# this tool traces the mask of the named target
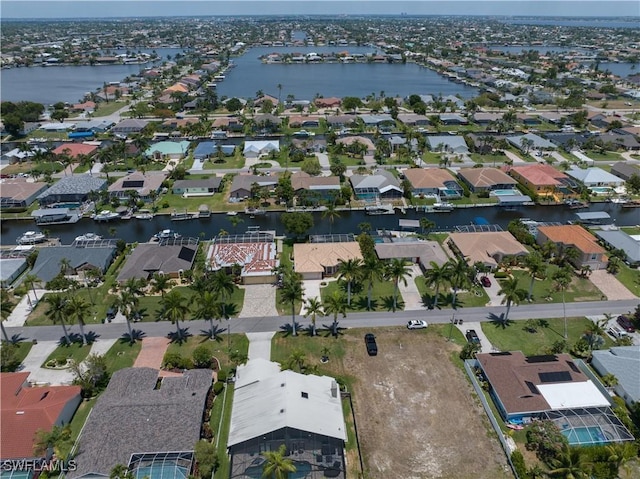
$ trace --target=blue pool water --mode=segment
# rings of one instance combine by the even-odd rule
[[[522,194],[517,190],[513,189],[499,189],[497,190],[493,190],[491,194],[495,196],[509,196],[518,195]]]
[[[608,187],[590,187],[589,189],[593,192],[595,192],[601,194],[605,194],[610,192],[612,188]]]
[[[561,431],[565,435],[570,445],[591,444],[604,444],[608,442],[601,428],[597,426],[589,426],[591,427],[569,428]]]

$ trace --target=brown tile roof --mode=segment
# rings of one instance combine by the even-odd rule
[[[14,179],[10,180],[4,180],[0,181],[0,198],[9,198],[15,200],[24,200],[37,193],[43,191],[48,187],[47,183],[41,182],[28,182],[23,179]]]
[[[557,226],[541,226],[537,230],[554,243],[560,243],[567,246],[573,246],[583,253],[588,254],[599,254],[606,253],[606,250],[598,244],[595,237],[580,225],[561,225]]]
[[[1,459],[37,457],[34,451],[34,441],[36,432],[41,429],[50,430],[56,422],[69,402],[75,400],[79,401],[81,388],[77,386],[31,387],[25,385],[30,372],[0,373],[0,427]]]
[[[340,179],[335,176],[313,176],[301,171],[291,174],[291,184],[295,192],[296,190],[303,189],[309,189],[313,186],[335,186],[340,187]]]
[[[503,231],[501,232],[454,233],[453,233],[446,239],[445,244],[452,240],[465,258],[467,258],[469,264],[473,264],[479,262],[496,266],[498,262],[492,257],[495,255],[505,256],[506,255],[527,255],[529,251],[508,232]]]
[[[458,171],[458,175],[466,179],[469,183],[475,187],[491,187],[500,184],[509,184],[516,185],[518,182],[499,169],[495,168],[463,168]]]
[[[449,171],[445,169],[435,168],[421,169],[423,168],[410,168],[404,171],[404,175],[414,188],[422,189],[423,188],[438,188],[445,187],[445,181],[455,181],[455,179]]]
[[[341,242],[339,243],[312,243],[294,244],[294,270],[299,273],[323,273],[326,267],[334,267],[338,265],[339,260],[363,259],[358,242]]]

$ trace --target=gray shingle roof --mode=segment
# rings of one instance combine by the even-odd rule
[[[54,195],[67,195],[72,194],[85,195],[92,191],[96,191],[102,189],[106,186],[107,182],[105,179],[95,177],[88,175],[77,175],[60,178],[60,180],[48,189],[38,196],[38,200]]]
[[[114,257],[116,250],[116,246],[108,247],[90,247],[90,248],[70,246],[56,246],[52,247],[41,248],[32,272],[35,275],[44,282],[50,281],[61,272],[61,267],[60,263],[62,259],[67,259],[74,270],[84,265],[90,265],[98,268],[104,273]]]
[[[202,417],[208,391],[212,382],[211,370],[192,370],[185,372],[182,377],[163,377],[160,389],[155,389],[159,371],[149,368],[128,368],[115,372],[106,390],[98,400],[88,419],[81,436],[77,456],[77,470],[67,473],[68,477],[73,478],[92,473],[108,475],[115,464],[128,464],[130,454],[148,452],[192,451],[200,436]]]
[[[166,274],[177,273],[181,270],[185,271],[191,269],[197,249],[197,245],[161,245],[157,243],[143,243],[138,245],[126,260],[125,264],[117,278],[118,281],[125,281],[131,278],[149,278],[153,273],[161,271]]]
[[[387,186],[393,186],[399,189],[400,183],[391,173],[384,170],[379,170],[376,174],[370,175],[359,175],[355,174],[350,177],[350,181],[354,189],[371,188],[377,188],[380,190]]]
[[[617,249],[623,250],[626,254],[628,260],[633,263],[640,263],[640,242],[636,241],[629,235],[625,232],[621,230],[598,230],[594,232],[600,239]]]

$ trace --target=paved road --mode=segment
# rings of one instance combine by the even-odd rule
[[[424,311],[378,312],[350,313],[346,319],[340,319],[341,327],[374,327],[402,325],[411,319],[425,319],[431,323],[447,323],[452,319],[453,310],[440,310]],[[622,314],[635,309],[640,301],[634,300],[583,302],[566,304],[566,313],[568,317],[581,317],[607,313],[612,314]],[[279,331],[290,319],[285,316],[270,316],[272,317],[235,318],[231,319],[231,332],[262,332]],[[523,305],[513,307],[510,313],[510,319],[555,318],[564,316],[561,302],[545,304]],[[38,326],[32,327],[6,328],[9,335],[20,334],[24,339],[57,340],[62,336],[61,326]],[[488,321],[503,314],[505,310],[504,306],[493,307],[463,308],[455,311],[455,318],[467,322]],[[85,326],[86,331],[93,331],[102,339],[111,339],[120,337],[127,330],[124,324],[106,324]],[[175,328],[170,322],[146,322],[135,324],[135,329],[141,330],[149,337],[165,336]],[[200,330],[208,329],[208,324],[203,321],[190,321],[182,324],[193,334],[199,334]],[[318,327],[331,324],[331,317],[317,319]],[[297,318],[303,327],[310,325],[310,320],[303,318]],[[77,333],[77,326],[72,326],[70,330]],[[228,323],[226,322],[221,326],[226,327]]]

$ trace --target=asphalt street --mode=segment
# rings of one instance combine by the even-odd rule
[[[340,327],[351,328],[377,327],[403,325],[410,319],[424,319],[431,323],[449,323],[453,318],[471,322],[487,322],[500,317],[507,310],[503,305],[494,307],[462,308],[455,310],[436,310],[414,311],[349,313],[346,318],[339,318]],[[635,309],[640,304],[640,300],[631,300],[566,303],[566,317],[582,317],[590,315],[626,313]],[[274,316],[251,318],[232,318],[229,322],[225,321],[221,326],[226,327],[230,324],[232,333],[245,332],[270,332],[284,330],[291,321],[291,316]],[[561,303],[527,304],[512,307],[509,318],[513,320],[535,318],[545,319],[563,317],[563,307]],[[6,328],[9,336],[17,335],[26,340],[59,340],[62,335],[62,329],[60,325]],[[85,326],[85,332],[93,331],[101,339],[117,339],[127,331],[126,324],[109,323]],[[140,330],[148,337],[165,336],[169,333],[175,331],[175,326],[168,322],[143,322],[133,325],[134,329]],[[187,328],[189,333],[196,335],[202,330],[208,329],[208,322],[197,320],[180,323],[182,328]],[[317,320],[318,327],[331,324],[333,317],[324,317]],[[310,320],[298,316],[295,321],[303,328],[310,324]],[[69,330],[78,334],[79,328],[73,324]]]

